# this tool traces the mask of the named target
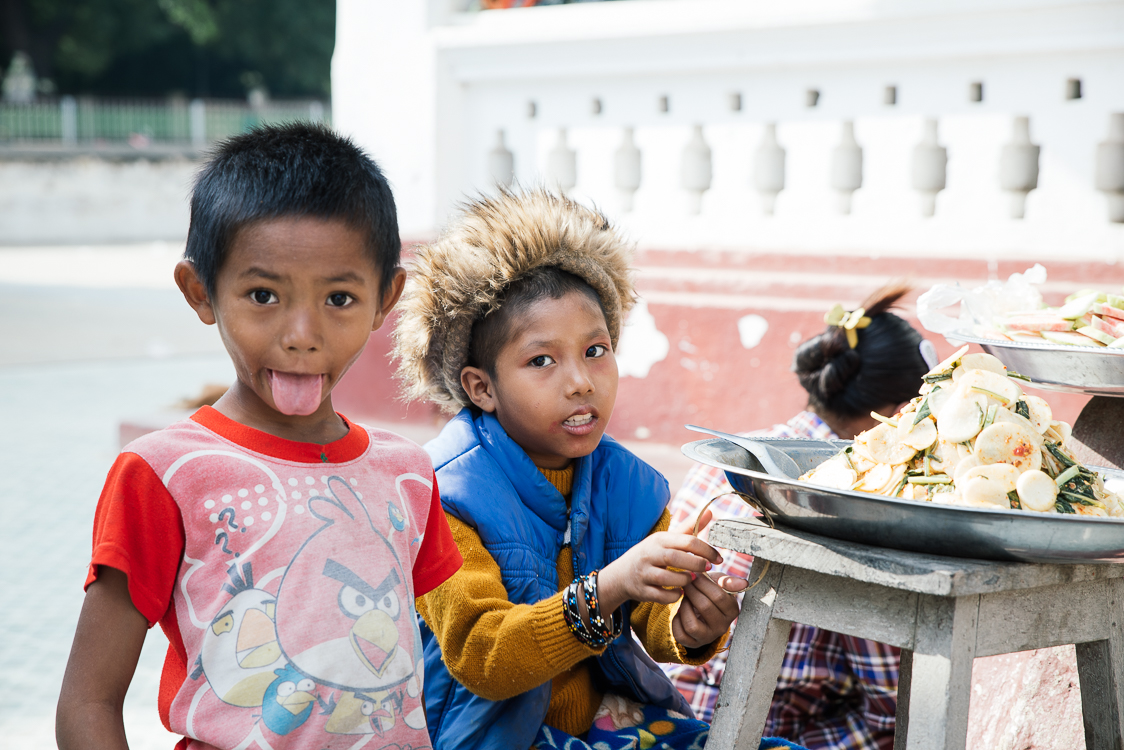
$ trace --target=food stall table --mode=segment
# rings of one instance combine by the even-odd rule
[[[761,581],[746,593],[732,643],[708,743],[708,750],[757,749],[793,621],[898,646],[902,651],[894,750],[949,750],[965,748],[973,658],[1076,643],[1086,747],[1091,750],[1124,748],[1124,630],[1124,564],[1081,565],[1009,563],[931,556],[846,542],[789,529],[771,528],[756,520],[724,520],[713,523],[708,540],[717,547],[755,555],[750,582]]]

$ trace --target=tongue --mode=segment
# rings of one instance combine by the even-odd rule
[[[303,375],[271,371],[270,385],[274,402],[278,410],[287,415],[310,415],[318,409],[321,403],[322,375]]]

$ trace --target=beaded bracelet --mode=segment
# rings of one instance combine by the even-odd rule
[[[600,640],[606,643],[616,639],[621,633],[623,629],[623,617],[619,608],[611,614],[611,622],[607,623],[601,611],[598,593],[598,569],[585,576],[583,588],[590,624]]]
[[[593,633],[589,631],[581,616],[578,601],[578,589],[582,582],[581,578],[575,578],[568,586],[563,596],[563,614],[568,628],[580,642],[593,648],[598,647]]]
[[[597,596],[597,570],[585,576],[574,579],[566,589],[563,598],[563,614],[569,630],[584,644],[592,648],[600,648],[618,637],[623,630],[623,616],[619,609],[612,614],[612,627],[607,625],[601,613]],[[582,618],[579,606],[579,588],[584,594],[588,614],[592,628]]]

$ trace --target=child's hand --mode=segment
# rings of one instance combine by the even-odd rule
[[[717,550],[701,540],[687,534],[668,532],[661,532],[650,535],[607,566],[598,575],[598,589],[601,611],[607,616],[628,600],[671,604],[680,598],[683,589],[692,583],[692,573],[700,576],[714,564],[721,564],[722,558]]]
[[[699,575],[690,584],[684,587],[684,595],[678,611],[672,621],[672,634],[677,642],[689,648],[698,648],[710,643],[726,632],[739,612],[738,599],[731,594],[747,589],[748,583],[745,579],[726,575],[716,577],[717,583],[705,575]]]

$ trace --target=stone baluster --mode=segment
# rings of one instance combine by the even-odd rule
[[[497,129],[496,145],[488,152],[488,165],[491,178],[495,185],[504,188],[510,188],[514,180],[514,154],[505,146],[505,133],[503,129]]]
[[[914,148],[912,158],[912,187],[920,193],[921,216],[932,217],[935,212],[935,200],[938,193],[946,187],[947,149],[938,143],[938,126],[937,119],[925,119],[923,126],[923,134],[921,142]]]
[[[785,169],[786,151],[779,144],[776,137],[776,123],[767,123],[763,136],[755,152],[753,168],[753,186],[759,194],[763,213],[767,215],[774,215],[776,196],[785,188]]]
[[[840,143],[833,149],[831,165],[831,187],[838,193],[838,211],[842,214],[851,214],[852,193],[862,187],[862,149],[855,141],[853,121],[843,121]]]
[[[556,188],[564,194],[575,187],[577,183],[576,152],[567,145],[567,132],[565,128],[559,128],[557,145],[549,152],[547,160],[547,178],[548,184]]]
[[[189,127],[192,146],[196,149],[201,149],[205,147],[207,143],[206,103],[201,99],[193,99],[189,106]]]
[[[1010,193],[1010,217],[1020,219],[1025,216],[1026,198],[1030,191],[1036,189],[1038,182],[1040,147],[1031,142],[1029,132],[1029,118],[1025,116],[1015,117],[1013,122],[1012,139],[1002,147],[1000,162],[1000,188]]]
[[[1094,180],[1096,189],[1105,193],[1108,203],[1109,220],[1113,222],[1124,222],[1124,113],[1115,113],[1110,115],[1108,138],[1097,146],[1095,158],[1095,173]]]
[[[77,115],[77,106],[75,98],[69,95],[61,97],[60,102],[61,139],[64,146],[71,147],[76,146],[78,138]]]
[[[621,209],[625,212],[630,212],[633,208],[633,197],[641,182],[641,153],[634,141],[634,129],[629,127],[624,129],[622,141],[614,156],[614,173],[615,185],[619,193]]]
[[[681,163],[681,186],[687,193],[687,210],[691,215],[700,213],[703,193],[710,188],[712,179],[712,151],[705,141],[701,125],[695,125],[690,139],[684,148]]]

